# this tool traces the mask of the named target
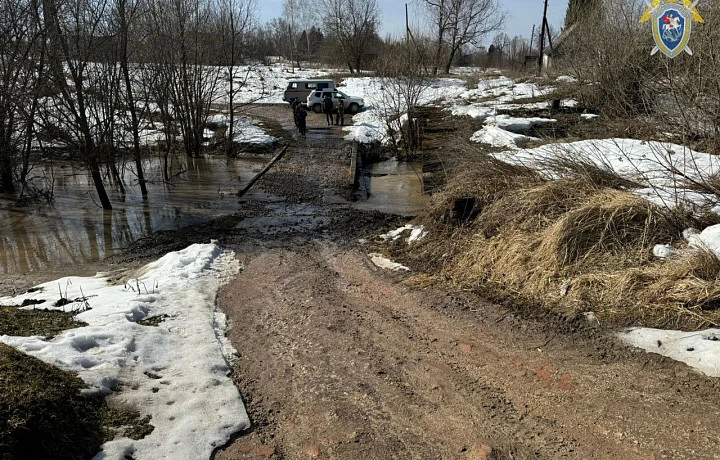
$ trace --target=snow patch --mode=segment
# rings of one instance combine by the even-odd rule
[[[687,239],[689,246],[700,249],[707,250],[713,253],[716,257],[720,258],[720,223],[706,228],[701,232],[696,234],[688,234]]]
[[[571,76],[564,75],[562,76],[558,76],[556,79],[557,82],[562,83],[577,83],[578,81],[579,80]]]
[[[398,263],[392,261],[377,253],[371,253],[367,255],[370,257],[373,264],[380,268],[385,269],[396,271],[410,271],[409,268]]]
[[[534,168],[550,178],[557,178],[558,173],[548,168],[553,159],[568,158],[595,164],[599,168],[612,171],[620,176],[638,183],[643,187],[632,190],[633,193],[661,206],[672,207],[682,204],[701,206],[713,202],[713,197],[693,190],[685,186],[686,178],[700,183],[720,170],[720,158],[704,153],[694,151],[685,146],[662,142],[615,138],[551,144],[532,149],[517,150],[492,154],[497,158],[508,163]]]
[[[113,399],[152,416],[153,432],[142,440],[119,438],[105,443],[97,459],[124,459],[129,454],[139,460],[174,458],[209,458],[214,449],[228,441],[233,434],[248,427],[249,420],[237,389],[229,377],[231,359],[236,352],[225,336],[227,317],[214,306],[217,290],[239,271],[240,267],[232,252],[224,251],[214,242],[209,244],[196,244],[177,252],[171,252],[140,270],[136,278],[123,285],[113,285],[104,277],[67,277],[38,286],[41,290],[11,298],[0,298],[0,304],[17,305],[27,298],[46,300],[43,306],[52,304],[59,297],[58,288],[66,298],[86,298],[91,308],[76,317],[89,325],[65,331],[53,338],[0,336],[0,341],[54,365],[77,372],[93,391],[112,395]],[[141,325],[137,321],[156,316],[165,318],[156,326]]]
[[[659,244],[654,246],[653,251],[653,256],[660,258],[668,258],[677,255],[677,250],[669,245]]]
[[[508,131],[512,131],[513,132],[530,130],[533,126],[541,124],[554,123],[558,120],[539,117],[532,117],[524,118],[514,117],[507,115],[497,115],[486,120],[485,125],[493,125]]]
[[[517,143],[522,141],[531,140],[537,140],[536,138],[514,133],[498,127],[490,125],[491,126],[485,126],[480,130],[474,133],[470,140],[473,142],[487,144],[494,147],[516,149],[518,148]]]
[[[394,241],[401,237],[403,233],[409,230],[410,232],[410,236],[404,240],[409,243],[420,240],[427,234],[423,225],[417,226],[410,224],[406,224],[406,225],[397,229],[381,235],[379,236],[384,240],[390,240]]]
[[[720,329],[709,329],[697,332],[687,332],[672,330],[664,330],[649,328],[631,328],[617,334],[625,343],[652,353],[656,353],[684,363],[696,370],[711,377],[720,377]]]

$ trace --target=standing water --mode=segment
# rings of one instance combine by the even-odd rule
[[[136,186],[128,187],[124,194],[116,187],[106,184],[114,210],[104,212],[99,205],[92,182],[87,171],[70,162],[58,162],[44,166],[41,175],[52,179],[55,202],[51,204],[35,204],[24,207],[15,206],[13,201],[0,198],[0,274],[26,273],[45,268],[52,268],[101,260],[112,255],[117,249],[155,231],[173,229],[203,221],[238,210],[237,189],[251,179],[265,165],[266,159],[234,159],[210,157],[183,159],[180,171],[173,171],[174,177],[168,182],[163,180],[159,161],[150,160],[144,165],[148,184],[148,197],[144,202]],[[135,173],[128,171],[125,175],[126,182],[132,182]]]
[[[268,159],[232,159],[217,157],[201,157],[183,160],[181,168],[169,182],[163,181],[160,162],[151,160],[145,164],[149,195],[143,200],[136,185],[128,186],[124,194],[114,185],[106,184],[114,210],[105,212],[100,207],[88,172],[74,163],[58,162],[44,166],[40,174],[52,179],[55,199],[52,204],[35,204],[20,208],[11,200],[0,198],[0,275],[26,273],[48,268],[57,268],[102,260],[134,241],[157,231],[175,229],[235,212],[240,208],[235,193],[262,169]],[[415,215],[426,206],[428,198],[423,195],[418,165],[390,160],[373,165],[364,172],[362,199],[352,205],[363,210],[373,210],[400,215]],[[128,169],[125,175],[125,182],[133,183],[134,173]],[[337,204],[344,201],[333,199]]]
[[[406,216],[415,216],[428,205],[429,198],[423,194],[421,177],[422,165],[417,163],[398,162],[395,158],[387,161],[373,164],[368,168],[364,168],[359,185],[360,200],[356,204],[357,208],[367,210],[376,210],[387,213]]]

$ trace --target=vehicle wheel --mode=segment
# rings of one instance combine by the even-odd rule
[[[318,103],[313,105],[313,112],[318,114],[321,113],[322,113],[322,108],[321,104]]]
[[[352,114],[356,114],[359,110],[359,105],[356,103],[351,103],[349,107],[349,112]]]

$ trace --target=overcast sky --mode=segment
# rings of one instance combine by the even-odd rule
[[[508,14],[505,31],[509,36],[521,35],[529,38],[534,24],[540,26],[542,16],[544,0],[497,0],[501,6]],[[381,27],[380,32],[383,37],[389,34],[396,36],[403,36],[405,28],[405,2],[401,0],[377,0],[381,10]],[[259,9],[258,14],[259,21],[264,23],[275,17],[279,17],[282,13],[282,0],[258,0]],[[568,0],[549,0],[548,15],[551,24],[559,27],[562,23],[567,7]],[[422,11],[417,0],[407,0],[411,25],[418,25],[423,20]],[[317,0],[317,4],[321,3]]]

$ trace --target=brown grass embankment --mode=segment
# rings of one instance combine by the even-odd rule
[[[665,260],[656,259],[651,253],[655,244],[685,245],[680,234],[685,227],[700,224],[687,214],[658,207],[622,189],[625,183],[607,176],[607,172],[551,181],[542,180],[534,171],[509,165],[490,158],[471,168],[467,166],[448,183],[444,191],[436,195],[428,212],[419,219],[429,231],[428,236],[403,254],[430,275],[430,280],[491,295],[495,298],[549,309],[572,319],[592,311],[601,323],[610,326],[641,325],[663,327],[699,328],[720,323],[720,261],[709,253],[698,250],[681,251],[679,256]],[[428,275],[420,275],[413,281],[426,282]]]

